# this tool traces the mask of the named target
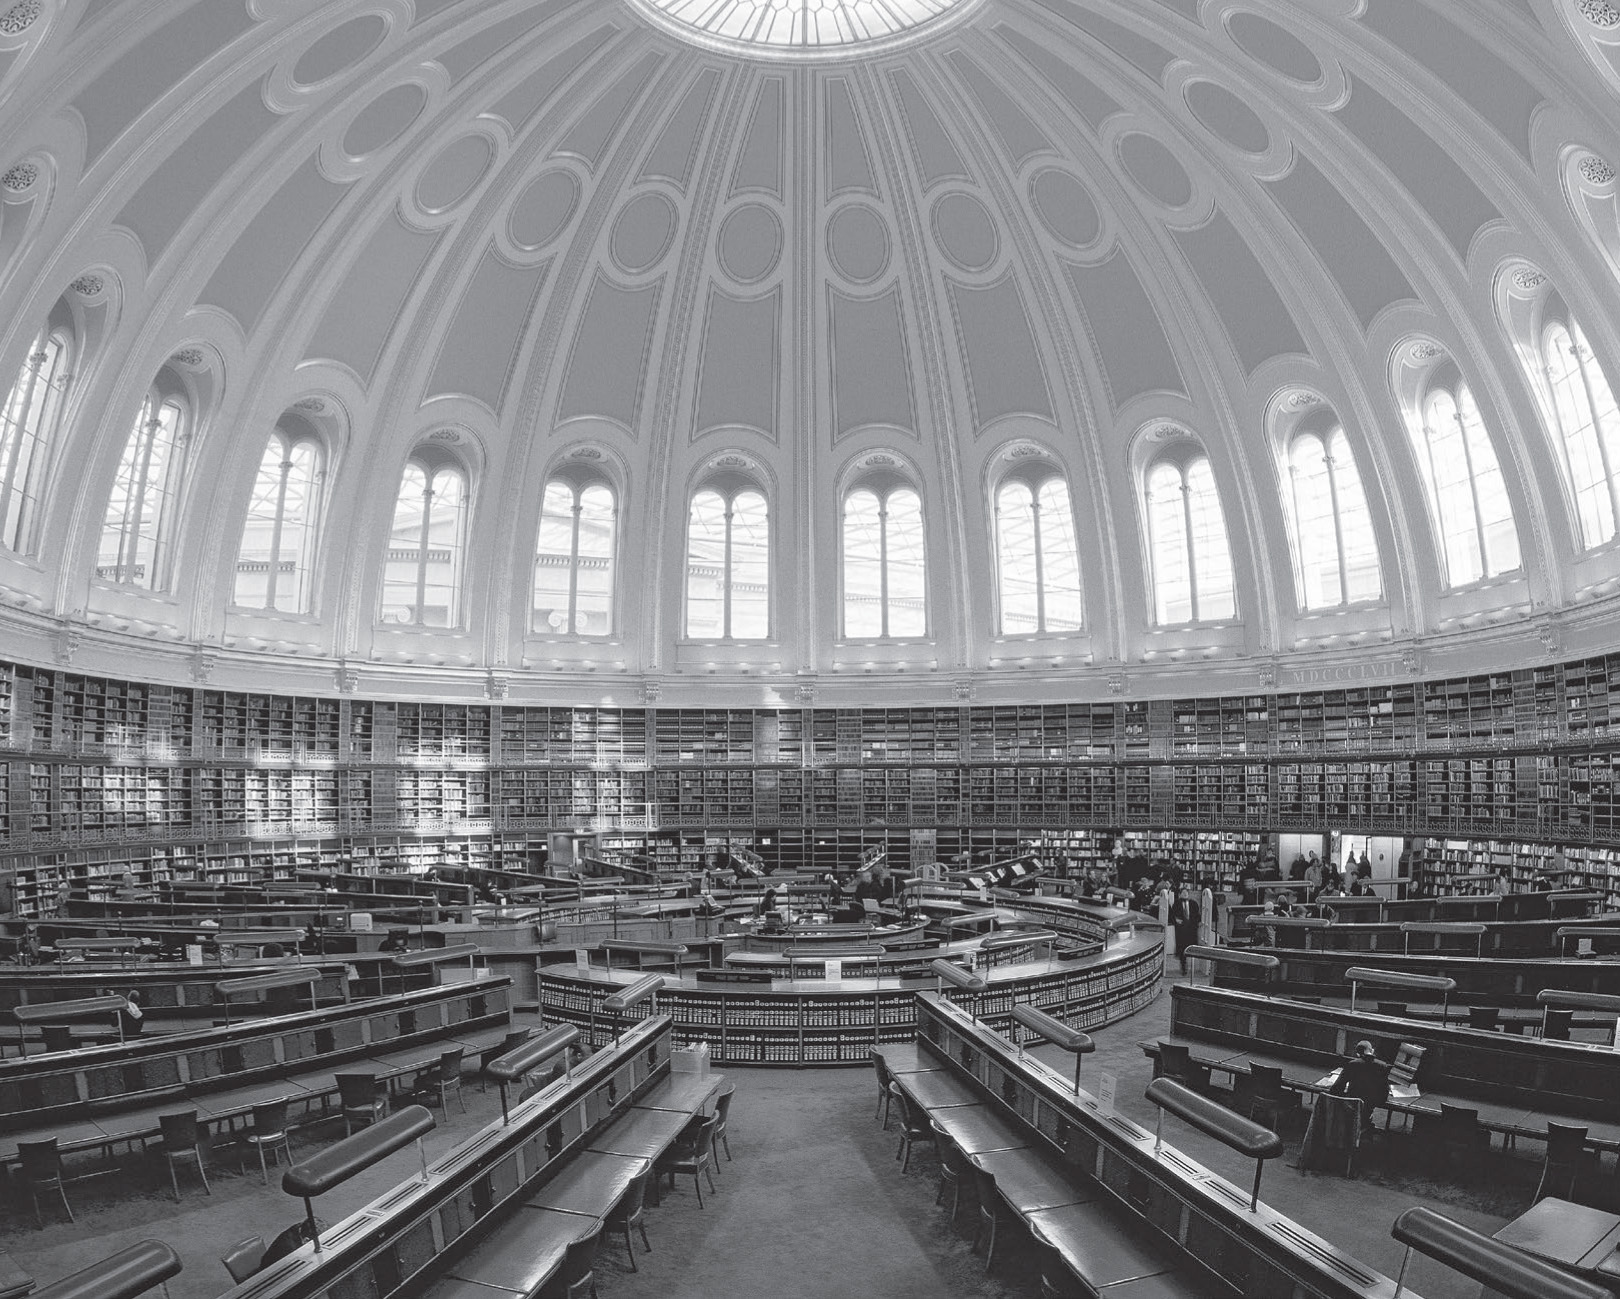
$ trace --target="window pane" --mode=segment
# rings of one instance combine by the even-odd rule
[[[1606,456],[1611,480],[1620,470],[1620,410],[1617,410],[1616,399],[1603,368],[1598,362],[1578,323],[1572,323],[1571,327],[1575,357],[1586,381],[1592,402],[1602,447]]]
[[[424,562],[423,605],[419,620],[423,625],[447,627],[456,625],[459,613],[457,605],[465,502],[465,479],[458,469],[449,468],[436,471],[432,480],[432,494],[428,522],[428,545]]]
[[[1182,475],[1175,465],[1161,463],[1150,472],[1147,487],[1147,505],[1156,619],[1160,625],[1191,621],[1194,616],[1189,540],[1187,534]]]
[[[409,461],[403,471],[385,563],[381,621],[393,623],[411,623],[417,621],[417,579],[422,553],[423,498],[427,481],[425,469]]]
[[[108,503],[98,555],[97,575],[108,580],[156,589],[160,576],[158,570],[171,522],[167,512],[178,485],[178,442],[181,412],[177,403],[170,401],[159,403],[155,395],[146,399],[122,454]]]
[[[545,488],[537,540],[533,600],[533,627],[538,632],[559,635],[568,634],[570,580],[573,569],[574,493],[571,485],[561,481],[552,481]]]
[[[603,636],[612,631],[612,609],[616,540],[616,500],[612,489],[602,483],[585,487],[580,497],[578,569],[574,630],[576,635]]]
[[[1034,499],[1029,487],[1019,481],[1002,485],[997,495],[996,521],[999,587],[1002,635],[1030,634],[1039,631]]]
[[[1480,526],[1484,536],[1485,554],[1483,564],[1485,574],[1491,577],[1520,568],[1520,551],[1515,520],[1495,448],[1487,432],[1470,390],[1464,385],[1459,391],[1459,411],[1462,419]]]
[[[1439,531],[1449,585],[1458,586],[1476,581],[1483,576],[1483,558],[1479,548],[1467,450],[1459,409],[1449,392],[1439,390],[1430,398],[1424,434],[1427,444],[1425,481]]]
[[[302,441],[289,448],[283,435],[273,434],[257,473],[244,522],[236,569],[232,603],[239,607],[306,612],[310,607],[320,454],[314,442]]]
[[[287,455],[282,437],[272,435],[257,471],[244,522],[235,575],[233,604],[245,608],[267,608],[270,597],[270,575],[275,556],[275,534],[281,499],[282,465]]]
[[[723,636],[726,520],[725,503],[715,491],[703,490],[694,495],[690,509],[688,531],[686,634],[691,639],[717,639]]]
[[[1615,534],[1615,520],[1603,450],[1599,443],[1597,423],[1574,340],[1562,325],[1554,325],[1547,331],[1546,362],[1556,418],[1571,479],[1584,544],[1588,547],[1600,544]]]
[[[35,340],[0,413],[0,545],[13,550],[24,550],[28,539],[47,450],[59,417],[67,346],[61,336],[46,334]]]
[[[1186,467],[1187,501],[1191,525],[1190,545],[1195,561],[1194,617],[1202,622],[1226,620],[1235,617],[1235,580],[1229,544],[1217,485],[1208,458],[1199,458]]]
[[[1333,433],[1330,443],[1334,481],[1337,492],[1347,586],[1346,601],[1355,602],[1380,599],[1382,591],[1377,547],[1370,514],[1355,458],[1343,430],[1339,429]]]
[[[746,491],[737,495],[732,502],[731,540],[731,602],[729,635],[735,639],[765,639],[769,633],[769,536],[767,503],[759,493]]]
[[[1334,528],[1332,492],[1325,451],[1317,436],[1306,434],[1295,439],[1290,449],[1290,466],[1294,506],[1294,521],[1304,608],[1311,609],[1331,607],[1343,602],[1337,540]]]
[[[851,638],[870,638],[883,635],[881,554],[882,550],[881,522],[878,498],[871,491],[861,489],[851,493],[845,500],[843,532],[843,579],[844,635]]]
[[[1051,633],[1072,632],[1080,629],[1082,622],[1080,570],[1070,496],[1065,480],[1054,477],[1042,485],[1040,492],[1040,537],[1044,591],[1044,631]]]
[[[892,637],[918,637],[926,634],[925,542],[920,497],[909,488],[891,492],[887,500],[888,614],[887,634]]]

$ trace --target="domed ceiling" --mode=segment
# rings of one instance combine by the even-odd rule
[[[1551,300],[1579,320],[1603,365],[1620,372],[1614,159],[1620,159],[1620,10],[1586,0],[388,0],[21,0],[0,14],[0,375],[16,375],[47,321],[72,338],[72,371],[30,535],[0,554],[0,625],[14,655],[155,679],[516,699],[985,700],[1233,692],[1513,666],[1612,646],[1619,558],[1583,530],[1522,346]],[[1523,560],[1485,581],[1450,585],[1402,403],[1438,371],[1466,378],[1499,462]],[[1381,571],[1381,598],[1307,612],[1285,503],[1287,438],[1310,422],[1343,428],[1364,482]],[[992,492],[1025,461],[1064,475],[1073,504],[1083,606],[1080,632],[998,635]],[[842,494],[874,476],[916,487],[927,527],[927,634],[895,639],[842,637],[838,561]],[[1143,477],[1163,449],[1208,457],[1225,515],[1238,615],[1205,624],[1155,621]],[[770,502],[770,635],[751,642],[683,635],[687,502],[705,482],[747,482]],[[457,626],[412,628],[379,617],[379,589],[402,466],[421,447],[468,474],[467,545]],[[308,613],[233,608],[237,546],[267,438],[275,427],[316,440],[325,461]],[[618,495],[617,587],[606,637],[558,637],[529,617],[537,528],[547,480],[606,480]],[[141,402],[155,381],[196,411],[156,591],[98,578],[97,536]]]

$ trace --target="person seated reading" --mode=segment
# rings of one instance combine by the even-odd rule
[[[1369,1134],[1373,1129],[1372,1117],[1374,1109],[1387,1103],[1390,1091],[1389,1072],[1391,1066],[1378,1060],[1371,1041],[1361,1040],[1356,1043],[1351,1057],[1341,1069],[1337,1078],[1329,1089],[1331,1094],[1354,1097],[1362,1102],[1362,1135]]]

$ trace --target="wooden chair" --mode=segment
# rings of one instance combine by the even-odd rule
[[[540,1289],[537,1299],[596,1299],[593,1265],[602,1230],[600,1225],[591,1234],[569,1245],[557,1275]]]
[[[1284,1110],[1289,1106],[1289,1095],[1283,1085],[1283,1072],[1281,1067],[1252,1063],[1249,1068],[1250,1086],[1248,1105],[1248,1117],[1274,1130],[1280,1126]]]
[[[1202,1090],[1202,1080],[1199,1076],[1199,1071],[1192,1061],[1189,1046],[1160,1038],[1153,1077],[1165,1077],[1182,1083],[1191,1088]]]
[[[879,1091],[879,1099],[874,1118],[882,1115],[884,1130],[888,1129],[890,1108],[892,1099],[891,1085],[893,1081],[892,1074],[880,1052],[874,1049],[870,1052]]]
[[[372,1073],[349,1073],[334,1075],[339,1092],[346,1137],[352,1135],[356,1123],[364,1127],[388,1114],[388,1099],[385,1087]]]
[[[203,1139],[197,1110],[159,1115],[161,1137],[160,1149],[169,1171],[175,1202],[181,1201],[175,1164],[178,1160],[189,1158],[195,1161],[205,1192],[211,1196],[211,1190],[206,1175],[202,1147]]]
[[[19,1142],[17,1148],[23,1177],[27,1185],[34,1209],[37,1227],[43,1225],[38,1192],[42,1189],[56,1191],[70,1223],[77,1222],[65,1193],[61,1156],[56,1137],[34,1142]]]
[[[433,1067],[422,1079],[422,1090],[434,1092],[442,1109],[447,1113],[448,1095],[454,1092],[457,1096],[462,1114],[466,1113],[464,1098],[461,1093],[462,1081],[462,1062],[465,1052],[463,1047],[454,1047],[443,1052]]]
[[[1533,1198],[1533,1204],[1549,1196],[1566,1200],[1574,1200],[1577,1180],[1587,1159],[1585,1141],[1588,1129],[1584,1126],[1577,1126],[1548,1122],[1547,1127],[1546,1152],[1539,1182]]]
[[[728,1084],[723,1091],[717,1096],[715,1104],[715,1115],[718,1120],[715,1131],[715,1140],[724,1149],[727,1162],[732,1161],[727,1136],[729,1109],[736,1090],[735,1083]],[[716,1171],[719,1171],[719,1161],[717,1156],[715,1162]]]
[[[244,1137],[248,1146],[256,1151],[261,1165],[261,1180],[268,1185],[265,1151],[270,1149],[272,1163],[277,1161],[276,1151],[284,1151],[289,1165],[293,1162],[289,1131],[288,1112],[289,1102],[287,1097],[253,1106],[251,1114],[252,1128]]]
[[[1031,1224],[1030,1229],[1035,1249],[1041,1284],[1041,1299],[1091,1299],[1095,1292],[1078,1280],[1070,1270],[1061,1253],[1042,1233],[1037,1225]]]
[[[256,1235],[237,1242],[220,1257],[222,1263],[236,1284],[246,1281],[259,1270],[266,1251],[266,1242],[263,1236]]]
[[[1498,1007],[1490,1006],[1470,1006],[1468,1010],[1468,1024],[1470,1028],[1481,1030],[1493,1031],[1497,1029],[1500,1011]]]
[[[70,1026],[46,1024],[41,1029],[45,1052],[50,1053],[70,1051],[77,1048],[77,1041]]]
[[[654,1172],[651,1163],[632,1179],[622,1197],[604,1221],[604,1228],[611,1230],[622,1230],[632,1271],[638,1271],[630,1234],[631,1228],[635,1227],[640,1232],[646,1252],[652,1252],[645,1228],[645,1201],[649,1183]]]
[[[1573,1018],[1573,1011],[1568,1009],[1548,1009],[1545,1013],[1545,1020],[1542,1036],[1545,1041],[1570,1041]]]
[[[714,1133],[718,1123],[716,1115],[698,1119],[677,1140],[675,1144],[657,1164],[658,1172],[669,1174],[672,1188],[677,1174],[693,1175],[700,1208],[704,1207],[699,1173],[708,1179],[711,1193],[716,1189],[712,1178]]]
[[[948,1191],[951,1195],[951,1220],[953,1224],[960,1209],[963,1180],[970,1176],[970,1165],[966,1157],[948,1135],[942,1126],[931,1119],[931,1128],[939,1164],[940,1180],[936,1195],[936,1205],[942,1204]]]
[[[895,1158],[900,1160],[903,1154],[902,1174],[908,1170],[910,1156],[914,1144],[920,1141],[932,1141],[932,1123],[926,1111],[915,1105],[900,1088],[898,1083],[891,1083],[891,1092],[900,1105],[902,1120],[902,1129]]]
[[[1022,1220],[1008,1206],[997,1191],[993,1174],[970,1162],[979,1206],[979,1228],[972,1246],[976,1252],[982,1243],[985,1247],[985,1272],[991,1271],[999,1228]]]

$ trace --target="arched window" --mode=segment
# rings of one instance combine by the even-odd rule
[[[185,447],[189,437],[185,409],[180,400],[153,389],[144,400],[120,460],[106,510],[98,554],[97,576],[108,581],[155,590],[163,585],[175,521],[174,515],[183,477]]]
[[[1616,522],[1620,517],[1620,485],[1615,477],[1620,470],[1620,412],[1602,367],[1597,364],[1579,324],[1573,321],[1552,323],[1544,332],[1543,361],[1552,399],[1551,406],[1576,503],[1585,548],[1605,543],[1616,535]]]
[[[1066,481],[1055,474],[1034,484],[1022,478],[1008,478],[997,488],[995,503],[1000,634],[1011,635],[1074,632],[1081,628],[1080,572],[1073,518]]]
[[[689,639],[759,640],[767,638],[770,630],[769,572],[770,568],[769,510],[765,496],[750,486],[728,493],[708,486],[692,495],[687,533],[686,634]]]
[[[29,547],[40,487],[61,414],[67,377],[68,345],[63,334],[47,330],[34,341],[0,413],[0,547],[19,552]]]
[[[404,467],[385,561],[381,613],[384,622],[434,627],[453,627],[459,625],[459,602],[465,543],[469,486],[465,470],[449,460],[430,462],[414,457]]]
[[[1467,384],[1457,383],[1455,392],[1437,387],[1422,405],[1421,420],[1409,424],[1420,472],[1440,538],[1447,585],[1457,587],[1520,568],[1520,546],[1512,510],[1495,450]]]
[[[1207,456],[1199,455],[1185,461],[1161,460],[1151,468],[1146,479],[1146,506],[1156,622],[1160,625],[1230,620],[1236,614],[1234,571],[1218,488]]]
[[[538,633],[562,636],[605,636],[611,631],[616,541],[616,497],[611,487],[599,481],[581,485],[559,478],[546,483],[537,542],[533,597],[533,629]]]
[[[849,492],[845,499],[842,531],[844,636],[854,639],[920,637],[927,632],[924,524],[920,496],[908,485],[882,489],[862,485]]]
[[[1336,426],[1325,433],[1304,432],[1295,436],[1288,446],[1288,464],[1300,594],[1304,608],[1312,610],[1380,599],[1382,590],[1376,538],[1356,462],[1343,429]]]
[[[257,474],[244,523],[236,567],[232,602],[236,607],[302,613],[310,612],[322,466],[321,448],[310,437],[295,438],[278,429],[270,437]]]

